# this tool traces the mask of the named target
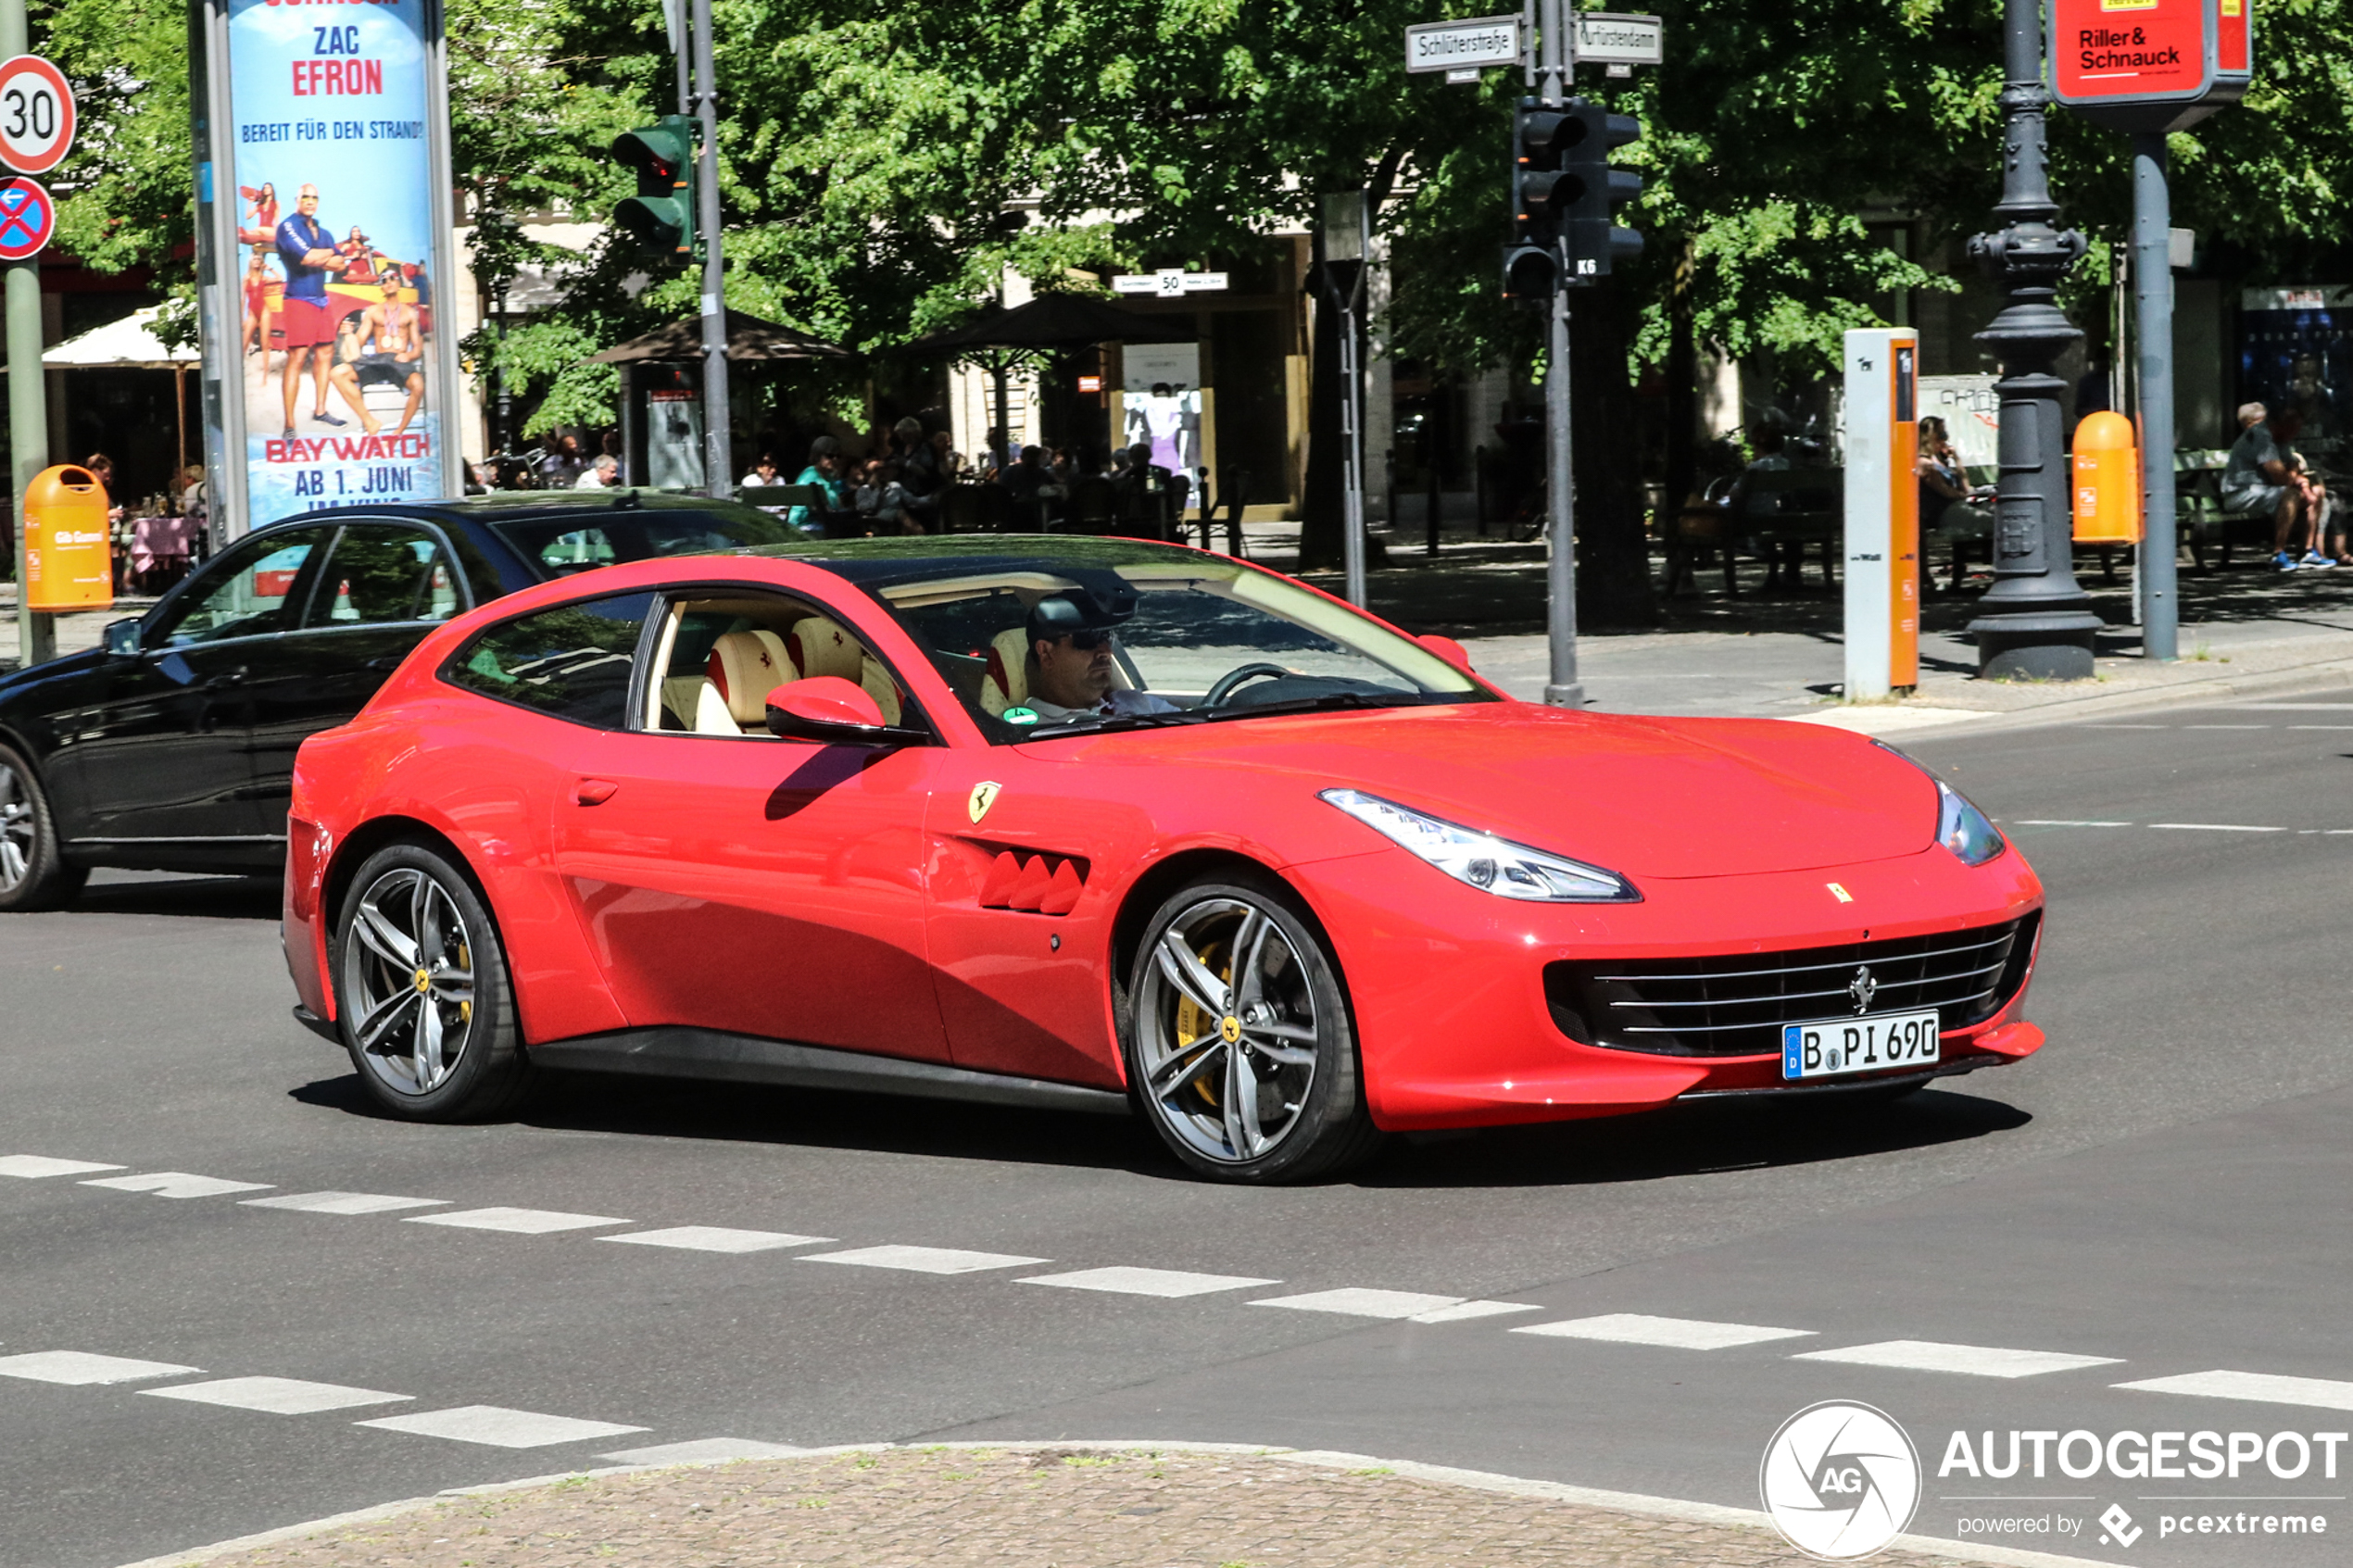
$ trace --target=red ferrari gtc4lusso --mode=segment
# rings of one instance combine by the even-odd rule
[[[1224,557],[1124,539],[991,535],[822,544],[616,566],[525,590],[433,632],[356,720],[303,745],[294,784],[283,935],[304,1019],[346,1046],[370,1094],[395,1115],[477,1118],[511,1103],[536,1064],[1139,1111],[1187,1166],[1219,1180],[1294,1181],[1342,1169],[1387,1130],[1478,1126],[1629,1112],[1700,1097],[1842,1092],[1863,1103],[2033,1052],[2044,1036],[2020,1015],[2038,943],[2042,892],[2026,861],[1967,800],[1899,753],[1834,728],[1778,721],[1672,720],[1568,712],[1514,700],[1474,675],[1453,643],[1412,637],[1293,580]]]

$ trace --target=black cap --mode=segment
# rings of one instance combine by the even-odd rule
[[[1137,609],[1134,588],[1115,580],[1111,584],[1092,584],[1046,596],[1034,606],[1027,619],[1027,634],[1030,641],[1058,639],[1081,630],[1111,628],[1131,618]]]

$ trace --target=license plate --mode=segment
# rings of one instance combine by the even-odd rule
[[[1916,1012],[1837,1019],[1783,1025],[1783,1071],[1784,1081],[1823,1078],[1895,1068],[1935,1064],[1940,1059],[1939,1012],[1933,1009]]]

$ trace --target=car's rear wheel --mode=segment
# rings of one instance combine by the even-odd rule
[[[1159,1135],[1189,1168],[1217,1180],[1251,1183],[1302,1181],[1333,1174],[1365,1157],[1380,1138],[1365,1109],[1352,1017],[1336,962],[1294,897],[1271,879],[1222,877],[1192,884],[1167,898],[1148,925],[1129,977],[1124,1041],[1132,1092]]]
[[[493,1116],[513,1105],[527,1086],[529,1062],[520,1045],[502,947],[494,919],[469,879],[435,848],[398,843],[371,854],[352,879],[336,929],[337,1015],[343,1038],[371,1099],[394,1115],[416,1121],[450,1122]]]
[[[0,746],[0,911],[29,911],[57,908],[69,902],[87,882],[88,870],[67,863],[60,853],[51,805],[33,767],[14,748]]]

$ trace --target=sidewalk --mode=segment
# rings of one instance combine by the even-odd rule
[[[612,1561],[638,1568],[722,1568],[736,1564],[838,1564],[845,1568],[942,1568],[1000,1562],[1042,1568],[1436,1568],[1441,1564],[1510,1564],[1512,1568],[1800,1568],[1812,1562],[1790,1549],[1758,1514],[1342,1455],[1181,1446],[959,1446],[810,1451],[794,1457],[593,1474],[447,1494],[132,1565],[135,1568],[552,1568]],[[1884,1568],[1955,1568],[1965,1562],[2095,1568],[2082,1561],[1973,1543],[1953,1545],[1909,1538],[1871,1561]]]

